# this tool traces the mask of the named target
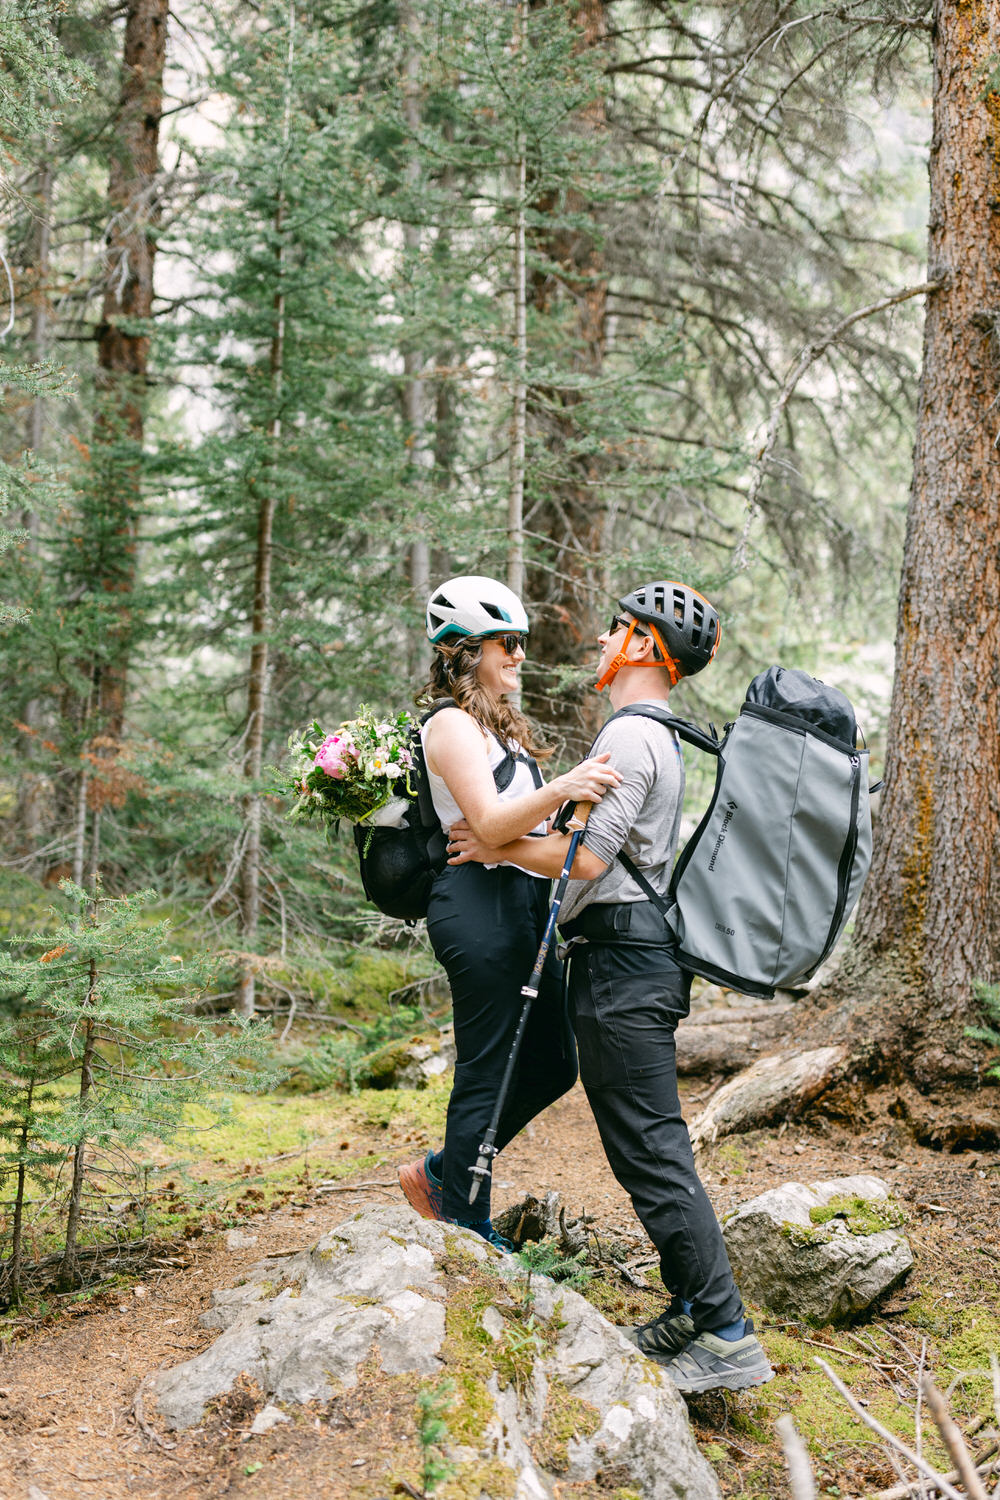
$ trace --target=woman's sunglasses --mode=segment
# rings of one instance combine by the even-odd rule
[[[501,644],[505,653],[512,656],[519,648],[524,650],[528,637],[526,633],[504,633],[506,634],[490,637]]]

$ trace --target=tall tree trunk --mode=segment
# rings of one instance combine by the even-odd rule
[[[46,141],[44,160],[39,164],[34,241],[32,248],[32,308],[30,334],[30,345],[34,361],[40,364],[47,356],[49,340],[49,277],[54,173],[50,159],[51,141]],[[26,767],[20,781],[19,794],[19,818],[26,852],[30,853],[40,845],[42,836],[42,809],[44,798],[44,777],[31,765],[36,759],[33,739],[30,735],[25,742]],[[28,448],[40,457],[45,429],[45,397],[36,392],[29,407],[25,435]],[[33,509],[22,515],[21,523],[28,534],[26,548],[30,555],[36,555],[38,548],[38,516]],[[33,697],[25,704],[23,720],[30,730],[36,730],[40,716],[40,702]]]
[[[514,356],[507,529],[507,584],[521,598],[525,588],[524,493],[526,441],[527,368],[528,360],[527,331],[526,233],[527,159],[526,144],[520,131],[515,156],[515,198],[513,286],[513,334]],[[519,57],[525,45],[525,0],[517,0],[515,16],[515,52]]]
[[[412,0],[402,0],[399,13],[404,45],[403,72],[403,114],[410,147],[405,172],[408,195],[407,216],[403,224],[404,261],[416,277],[421,247],[421,230],[415,216],[420,177],[419,142],[420,118],[418,21]],[[425,354],[419,344],[408,340],[404,343],[403,410],[409,456],[409,480],[413,491],[407,507],[412,515],[424,516],[426,512],[426,477],[433,460],[433,453],[428,445],[424,380]],[[409,555],[410,586],[416,611],[421,612],[430,592],[431,549],[427,537],[417,537],[411,543]],[[427,643],[422,631],[417,630],[412,636],[411,671],[417,677],[427,660]]]
[[[258,501],[252,618],[252,643],[248,685],[247,716],[243,772],[250,786],[243,803],[245,840],[241,869],[241,938],[245,954],[237,976],[236,1010],[243,1016],[253,1017],[255,1005],[256,967],[250,954],[257,939],[261,907],[262,803],[260,791],[269,694],[269,634],[271,622],[272,594],[273,534],[276,499],[274,475],[269,465],[265,470]],[[284,279],[286,264],[286,207],[284,187],[279,180],[274,229],[277,252],[277,290],[273,299],[274,319],[269,358],[269,371],[272,414],[268,426],[268,448],[275,458],[282,434],[282,403],[284,380],[286,298]],[[291,136],[292,76],[295,59],[295,4],[289,6],[289,19],[283,135],[283,149],[287,156]]]
[[[141,453],[144,437],[149,335],[134,325],[152,318],[157,198],[158,149],[169,0],[127,0],[122,83],[109,176],[106,285],[98,341],[99,386],[104,394],[96,436],[100,457],[98,480],[105,488],[99,499],[106,515],[105,534],[111,538],[103,558],[101,583],[105,590],[121,597],[112,638],[106,645],[107,661],[101,676],[99,711],[103,734],[116,743],[122,734],[133,623],[131,606],[135,580],[135,557],[141,496]]]
[[[252,642],[248,690],[244,774],[251,786],[244,800],[246,840],[242,864],[242,916],[241,935],[244,948],[249,950],[256,940],[260,914],[262,804],[259,786],[262,773],[269,691],[269,631],[271,618],[273,533],[276,497],[271,474],[265,471],[263,490],[258,503],[252,622]],[[275,326],[270,355],[270,370],[275,412],[269,424],[268,434],[271,447],[276,449],[281,433],[280,403],[283,379],[285,320],[285,293],[280,288],[274,300]],[[249,957],[241,966],[237,990],[237,1008],[241,1015],[253,1016],[255,1001],[255,966]],[[280,204],[275,220],[280,277],[284,262],[284,206]]]
[[[563,456],[564,479],[549,485],[527,516],[527,529],[548,539],[543,567],[528,567],[528,592],[534,608],[531,647],[531,666],[560,667],[567,663],[588,664],[594,661],[596,636],[607,600],[602,596],[606,508],[600,485],[604,470],[598,459]],[[535,230],[543,260],[560,272],[536,271],[529,279],[529,302],[539,319],[555,314],[565,296],[571,296],[575,322],[575,372],[593,377],[601,374],[606,341],[607,283],[600,248],[581,225],[589,206],[581,190],[570,185],[557,201],[556,195],[542,195],[533,204],[536,215],[559,213],[562,223],[554,222],[551,230]],[[529,420],[552,454],[569,454],[578,426],[579,397],[566,390],[544,393],[547,399],[533,409],[529,394]],[[571,722],[559,724],[573,752],[584,750],[605,716],[605,705],[586,687],[572,699]],[[607,32],[604,0],[577,0],[575,15],[581,50],[600,46]],[[544,720],[555,689],[547,671],[527,677],[526,696],[530,710]],[[580,133],[598,133],[606,123],[604,100],[597,96],[574,120]],[[531,0],[532,9],[541,8],[552,0]],[[565,704],[565,688],[558,694]]]
[[[925,1086],[944,1073],[972,1072],[963,1032],[974,1012],[973,983],[1000,980],[1000,455],[996,447],[1000,420],[1000,92],[983,93],[983,81],[1000,50],[1000,12],[992,0],[958,5],[935,3],[933,136],[930,159],[929,273],[947,283],[928,297],[918,422],[896,635],[896,667],[883,793],[872,870],[860,910],[851,969],[855,989],[879,1000],[865,1009],[865,1028]]]

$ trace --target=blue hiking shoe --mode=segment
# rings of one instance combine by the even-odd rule
[[[513,1243],[508,1239],[497,1232],[489,1219],[481,1221],[464,1221],[455,1219],[448,1221],[457,1225],[471,1230],[504,1254],[511,1254],[513,1250]]]

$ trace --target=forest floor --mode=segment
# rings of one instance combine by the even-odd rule
[[[156,1370],[189,1359],[217,1336],[199,1324],[213,1289],[233,1285],[264,1255],[307,1249],[323,1232],[374,1203],[399,1202],[395,1167],[421,1154],[435,1129],[403,1103],[385,1118],[346,1129],[339,1113],[325,1138],[320,1130],[276,1199],[248,1191],[228,1221],[240,1230],[192,1225],[136,1278],[125,1278],[86,1296],[52,1298],[0,1321],[0,1497],[4,1500],[125,1500],[201,1500],[205,1497],[389,1497],[400,1477],[418,1472],[412,1392],[396,1381],[390,1393],[371,1369],[356,1389],[260,1436],[248,1431],[262,1393],[239,1388],[192,1433],[163,1432],[145,1389]],[[772,1185],[872,1172],[882,1176],[905,1207],[916,1266],[907,1283],[865,1322],[848,1329],[816,1330],[759,1314],[756,1324],[777,1371],[775,1381],[750,1393],[708,1395],[688,1400],[695,1434],[727,1497],[783,1497],[789,1492],[773,1421],[789,1410],[808,1445],[821,1495],[871,1495],[894,1485],[899,1476],[881,1441],[846,1406],[814,1362],[823,1354],[870,1411],[914,1444],[914,1379],[924,1358],[950,1397],[955,1417],[967,1432],[996,1425],[988,1353],[1000,1349],[1000,1153],[943,1153],[917,1146],[891,1114],[892,1091],[854,1098],[837,1120],[815,1112],[787,1127],[723,1141],[704,1157],[703,1177],[719,1216]],[[634,1246],[634,1265],[653,1260],[624,1195],[609,1171],[585,1097],[578,1086],[509,1147],[498,1165],[494,1208],[555,1188],[572,1216],[586,1210],[600,1239],[624,1238]],[[663,1295],[630,1288],[610,1266],[583,1290],[615,1321],[627,1324],[653,1314]],[[615,1487],[564,1484],[565,1497],[611,1495]],[[695,1115],[706,1084],[687,1086],[687,1117]],[[927,1436],[924,1449],[945,1470],[949,1465]],[[313,1099],[321,1120],[324,1095]]]

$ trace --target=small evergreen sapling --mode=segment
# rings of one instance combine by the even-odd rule
[[[263,1060],[270,1030],[266,1023],[230,1020],[209,1025],[192,1017],[191,996],[204,976],[203,967],[166,952],[169,923],[148,918],[153,891],[115,898],[93,897],[67,881],[62,888],[76,908],[69,920],[43,940],[35,936],[13,940],[20,954],[0,953],[0,987],[22,995],[20,1015],[0,1019],[0,1141],[4,1146],[0,1171],[17,1174],[16,1237],[7,1273],[12,1295],[16,1295],[21,1271],[20,1208],[27,1176],[44,1174],[54,1161],[72,1160],[59,1281],[65,1288],[79,1283],[77,1253],[89,1146],[130,1149],[147,1137],[168,1141],[180,1125],[185,1105],[194,1100],[204,1105],[212,1089],[228,1084],[259,1091],[274,1080]]]
[[[1000,1048],[1000,985],[977,983],[974,988],[976,998],[979,1002],[986,1019],[983,1024],[965,1028],[965,1036],[983,1041],[996,1048]],[[986,1067],[986,1076],[1000,1082],[1000,1060],[995,1060]]]

